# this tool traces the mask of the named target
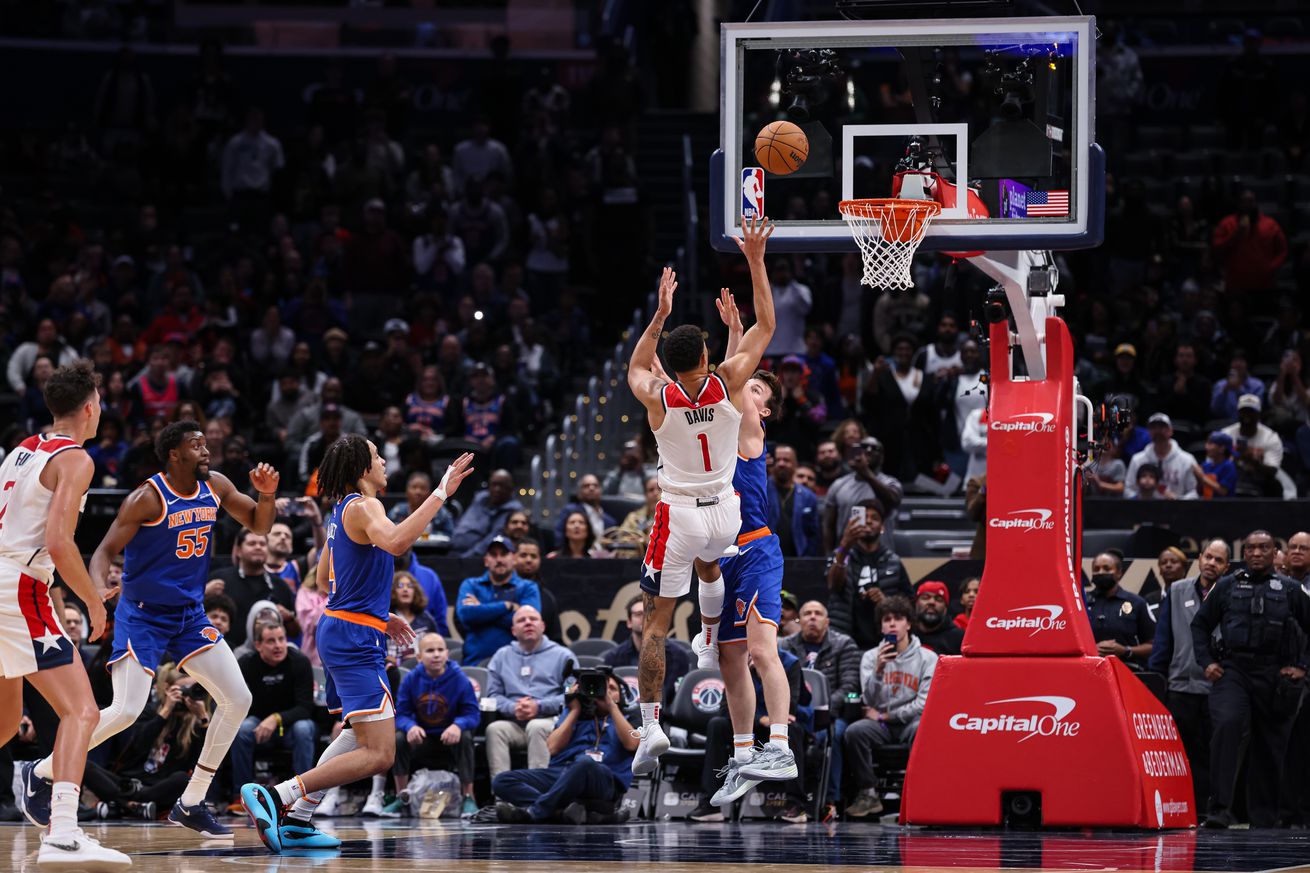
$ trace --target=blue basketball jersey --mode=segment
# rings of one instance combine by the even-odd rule
[[[349,505],[363,496],[357,493],[348,495],[334,507],[327,529],[327,553],[329,576],[329,596],[326,609],[335,611],[364,614],[386,623],[389,616],[394,565],[393,555],[371,544],[359,544],[350,538],[344,527],[344,514]]]
[[[126,547],[122,586],[122,598],[147,605],[174,607],[201,604],[209,573],[212,530],[218,519],[219,501],[206,482],[200,481],[192,495],[180,495],[172,489],[162,472],[147,479],[146,487],[153,487],[158,493],[163,506],[159,518],[142,525]]]
[[[733,479],[733,486],[740,496],[741,528],[740,533],[744,534],[768,527],[768,482],[766,454],[762,452],[758,457],[748,460],[739,454]]]

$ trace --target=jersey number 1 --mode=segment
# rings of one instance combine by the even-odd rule
[[[696,435],[701,445],[702,454],[704,466],[706,472],[712,472],[712,468],[709,449],[708,438],[706,434],[702,433]]]
[[[179,559],[185,559],[193,557],[201,557],[206,553],[209,542],[208,534],[212,526],[204,526],[199,528],[179,532],[175,554]]]

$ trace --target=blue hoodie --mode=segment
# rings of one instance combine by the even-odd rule
[[[407,569],[415,578],[426,595],[428,602],[426,609],[432,616],[437,631],[445,638],[449,639],[448,614],[448,605],[441,581],[436,571],[419,562],[416,554],[411,549],[411,561]]]
[[[452,723],[457,724],[462,731],[473,731],[480,725],[481,717],[477,696],[471,681],[454,662],[450,661],[441,675],[433,678],[422,665],[407,674],[401,682],[396,703],[396,727],[404,732],[417,725],[430,733],[443,731]]]
[[[456,614],[467,630],[463,643],[462,664],[477,665],[511,642],[512,634],[513,611],[504,606],[507,602],[531,606],[541,611],[540,590],[535,582],[523,580],[513,572],[507,584],[500,586],[492,584],[488,571],[481,576],[468,578],[461,583],[456,600]],[[479,601],[478,605],[464,605],[463,601],[470,594]]]
[[[494,699],[497,712],[513,718],[516,700],[525,696],[537,700],[540,710],[537,717],[555,716],[564,709],[564,670],[567,663],[577,664],[576,656],[568,649],[544,637],[533,652],[524,652],[517,640],[497,651],[488,666],[488,685],[485,696]]]

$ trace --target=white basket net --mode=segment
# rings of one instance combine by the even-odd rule
[[[904,290],[914,286],[910,270],[913,257],[932,219],[940,213],[941,207],[935,200],[895,199],[842,200],[839,209],[861,251],[864,269],[861,283],[870,287]]]

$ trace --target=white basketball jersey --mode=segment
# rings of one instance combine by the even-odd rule
[[[0,466],[0,556],[35,571],[34,575],[49,577],[53,574],[54,565],[46,546],[46,528],[53,492],[42,485],[40,478],[46,464],[60,452],[81,448],[81,443],[64,435],[43,434],[30,437],[13,450]],[[82,507],[87,498],[82,495]]]
[[[676,381],[664,386],[661,394],[666,413],[663,424],[653,432],[659,449],[658,482],[663,492],[692,497],[714,497],[731,490],[736,464],[741,413],[731,404],[725,384],[719,376],[710,373],[693,400]]]

